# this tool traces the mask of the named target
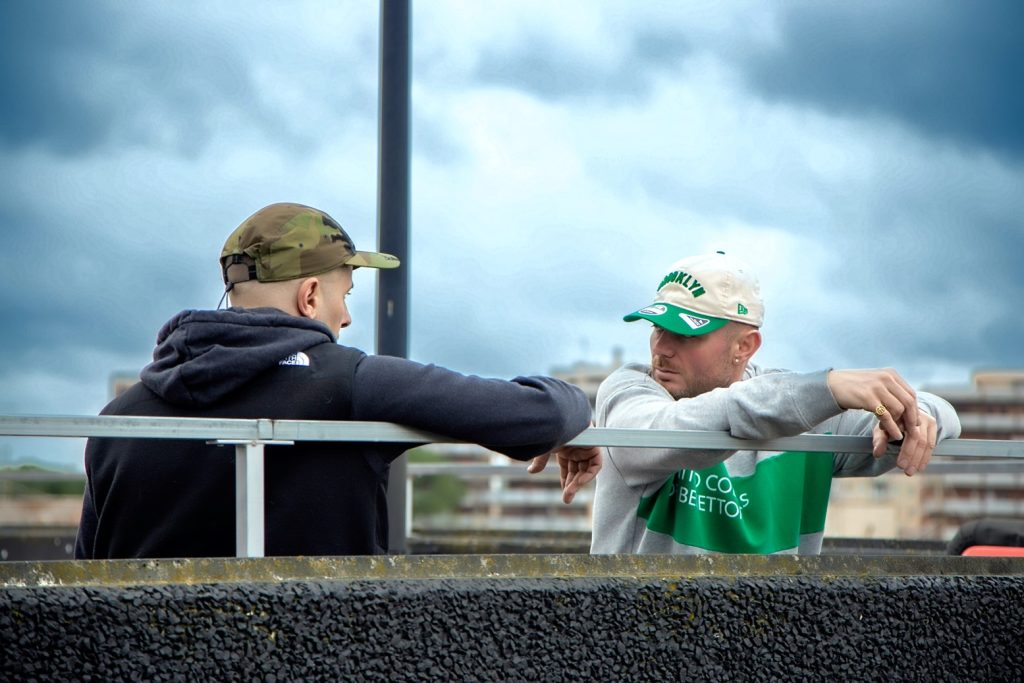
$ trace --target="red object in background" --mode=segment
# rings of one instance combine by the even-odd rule
[[[983,545],[974,545],[966,548],[961,552],[962,556],[1006,557],[1024,557],[1024,547]]]

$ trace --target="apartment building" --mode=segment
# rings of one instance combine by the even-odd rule
[[[923,534],[948,541],[963,523],[985,517],[1024,518],[1024,462],[984,465],[976,460],[962,459],[969,465],[963,469],[971,469],[971,464],[977,466],[978,472],[959,472],[928,478],[921,492]],[[974,373],[970,384],[961,386],[935,386],[927,389],[948,400],[958,412],[962,426],[962,439],[1024,439],[1024,370],[985,370]]]

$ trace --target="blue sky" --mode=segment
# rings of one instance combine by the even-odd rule
[[[607,362],[617,345],[631,361],[645,358],[647,327],[620,322],[622,315],[646,303],[672,260],[716,248],[738,253],[757,267],[766,299],[765,343],[757,357],[764,365],[797,368],[894,366],[916,383],[965,383],[978,368],[1021,367],[1022,317],[1013,314],[1024,290],[1019,264],[1024,250],[1024,44],[1015,33],[1024,22],[1024,6],[1016,2],[453,2],[413,0],[411,316],[410,356],[488,377],[543,373],[578,360]],[[346,226],[360,248],[375,247],[378,9],[372,2],[224,2],[11,2],[0,4],[0,227],[7,248],[0,253],[0,306],[3,311],[0,414],[95,414],[105,403],[112,372],[136,372],[148,361],[159,325],[181,309],[215,307],[220,294],[217,254],[226,235],[255,209],[275,201],[298,201],[325,209]],[[0,439],[0,462],[30,458],[80,466],[81,442]],[[373,351],[374,274],[357,272],[352,325],[341,342]]]

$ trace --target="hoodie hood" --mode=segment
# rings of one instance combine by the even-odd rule
[[[217,401],[293,354],[336,339],[324,324],[318,321],[286,314],[274,308],[241,309],[230,308],[225,310],[211,311],[186,310],[176,315],[163,326],[158,334],[152,362],[141,371],[141,382],[168,403],[191,406],[203,406]]]

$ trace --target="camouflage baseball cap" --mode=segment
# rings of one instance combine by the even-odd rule
[[[312,207],[291,203],[276,203],[263,208],[253,214],[234,230],[225,243],[220,258],[225,284],[229,287],[235,283],[253,280],[264,282],[278,282],[321,274],[343,265],[355,267],[394,268],[400,265],[398,258],[389,254],[357,251],[350,237],[340,225],[326,213]]]

